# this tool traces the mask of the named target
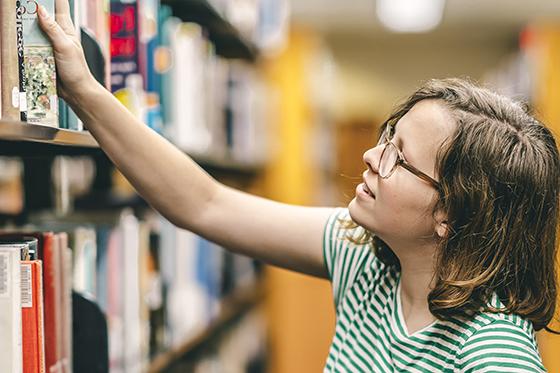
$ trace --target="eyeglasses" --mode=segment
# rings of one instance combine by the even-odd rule
[[[379,162],[378,173],[381,178],[386,179],[391,176],[398,166],[401,166],[416,176],[432,185],[434,187],[439,190],[440,186],[439,182],[410,164],[406,161],[402,152],[391,140],[393,134],[391,132],[392,126],[388,125],[379,139],[378,145],[384,145],[384,147]]]

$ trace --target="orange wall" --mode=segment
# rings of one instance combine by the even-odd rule
[[[535,104],[538,114],[542,119],[552,130],[555,134],[558,143],[560,144],[560,26],[543,26],[535,28],[534,40],[535,44],[534,52],[535,54],[537,79]],[[560,336],[542,331],[539,334],[539,343],[545,366],[549,372],[560,372]],[[556,321],[549,326],[556,330],[560,330],[560,322]],[[560,318],[560,312],[557,312],[557,318]]]
[[[277,94],[277,107],[271,121],[272,133],[278,146],[277,152],[267,166],[264,183],[267,197],[287,203],[302,204],[310,204],[318,183],[317,167],[313,164],[309,153],[313,116],[307,92],[305,71],[307,59],[311,57],[317,46],[312,35],[301,29],[291,32],[289,46],[282,54],[264,63],[264,72],[269,85]],[[277,269],[269,268],[267,274],[267,309],[271,350],[271,372],[278,373],[317,372],[323,369],[334,330],[334,309],[329,282]]]

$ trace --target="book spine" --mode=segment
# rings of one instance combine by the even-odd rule
[[[23,261],[21,265],[22,319],[23,357],[23,373],[41,373],[45,372],[43,313],[42,283],[41,278],[42,276],[41,263],[38,259],[33,261]]]
[[[22,328],[21,295],[21,265],[19,247],[3,247],[3,244],[0,248],[0,361],[2,372],[13,373],[21,373],[23,369],[22,348]]]
[[[111,91],[114,93],[127,87],[126,81],[128,76],[139,73],[139,49],[138,4],[136,0],[125,1],[123,0],[119,0],[110,2],[111,35],[110,44],[111,68]]]
[[[25,12],[25,8],[20,0],[16,0],[16,27],[17,49],[18,66],[19,86],[19,98],[20,120],[26,123],[27,119],[27,114],[26,77],[24,58],[24,49],[23,26],[23,13]]]

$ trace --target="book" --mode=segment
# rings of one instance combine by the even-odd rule
[[[61,259],[59,253],[59,243],[58,239],[53,232],[3,232],[0,237],[5,242],[8,240],[16,241],[21,240],[25,237],[33,237],[37,239],[37,253],[38,259],[42,261],[43,283],[43,302],[44,324],[45,358],[45,365],[46,371],[54,373],[60,372],[62,368],[61,359],[62,322],[61,307]]]
[[[131,210],[127,209],[121,213],[119,227],[122,233],[122,240],[121,253],[123,260],[120,266],[123,289],[121,305],[121,318],[125,323],[124,327],[123,350],[123,366],[125,371],[137,372],[141,370],[142,357],[141,352],[141,326],[140,313],[139,260],[139,248],[140,228],[138,220],[134,215]]]
[[[109,372],[109,368],[107,322],[103,313],[98,304],[78,293],[72,292],[73,315],[73,349],[74,356],[73,363],[73,372],[88,373],[102,373]]]
[[[52,45],[38,24],[37,11],[39,5],[44,6],[50,14],[55,14],[55,0],[24,1],[16,0],[16,25],[20,98],[19,106],[21,120],[36,124],[58,127],[58,100],[56,88],[56,68]]]
[[[0,74],[2,83],[1,92],[1,117],[3,120],[16,121],[20,121],[19,104],[18,66],[18,58],[16,38],[16,20],[14,16],[15,4],[10,1],[0,1]]]
[[[8,373],[20,373],[23,367],[22,354],[22,334],[21,291],[21,272],[20,245],[1,244],[0,247],[0,371]]]
[[[47,372],[59,372],[61,368],[61,359],[62,349],[61,345],[62,335],[62,306],[60,301],[62,292],[61,275],[62,268],[60,250],[59,237],[51,232],[43,234],[43,245],[40,251],[40,257],[43,261],[44,299],[45,335],[45,348],[46,366]]]
[[[97,80],[101,83],[108,89],[110,89],[110,66],[111,62],[110,47],[110,29],[109,24],[110,16],[110,8],[108,0],[87,0],[80,9],[79,14],[80,23],[82,26],[82,42],[87,59],[87,47],[84,43],[84,29],[87,35],[92,36],[98,46],[102,62],[98,61],[98,66],[102,63],[104,67],[102,71],[102,75],[96,75],[88,60],[88,64]]]
[[[96,258],[97,254],[96,239],[96,230],[91,226],[88,227],[80,226],[74,229],[73,240],[73,288],[74,290],[87,296],[96,297]]]
[[[115,93],[125,88],[127,84],[127,77],[133,74],[139,74],[139,38],[138,15],[138,4],[136,0],[115,0],[110,2],[110,26],[111,34],[110,45],[111,67],[111,92]]]
[[[72,310],[72,252],[68,245],[68,235],[65,231],[56,233],[59,243],[59,251],[61,266],[61,296],[60,300],[61,308],[61,328],[60,355],[61,373],[72,373],[72,321],[73,317]]]
[[[21,293],[22,321],[22,349],[24,358],[23,361],[23,373],[41,373],[45,372],[44,328],[43,305],[42,262],[39,260],[21,261]]]

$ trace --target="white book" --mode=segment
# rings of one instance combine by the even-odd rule
[[[182,23],[178,25],[170,25],[176,29],[171,34],[171,48],[173,55],[174,63],[170,73],[172,78],[172,95],[171,99],[172,111],[169,136],[177,146],[184,151],[196,154],[203,154],[207,152],[210,145],[211,139],[206,122],[204,98],[205,84],[205,60],[208,53],[207,42],[203,35],[202,27],[193,23]]]
[[[87,296],[96,298],[96,284],[97,280],[96,269],[97,247],[96,240],[96,232],[94,228],[90,227],[79,227],[74,230],[74,252],[73,286],[74,290]]]
[[[124,210],[120,219],[120,226],[122,230],[122,253],[123,263],[122,272],[124,288],[122,308],[122,320],[124,320],[123,357],[124,372],[140,372],[142,365],[142,353],[140,309],[140,297],[139,250],[140,226],[138,220],[134,215],[131,210]]]
[[[206,290],[197,277],[197,264],[198,246],[200,237],[189,231],[175,227],[175,233],[176,237],[175,242],[175,274],[176,272],[175,281],[170,288],[168,299],[169,320],[172,331],[172,344],[175,346],[179,345],[203,329],[206,325],[209,319],[207,307],[208,301]]]
[[[21,245],[14,244],[14,245],[7,244],[5,245],[0,245],[0,371],[8,373],[21,373],[23,368],[22,355],[21,283],[21,262],[20,255]]]

